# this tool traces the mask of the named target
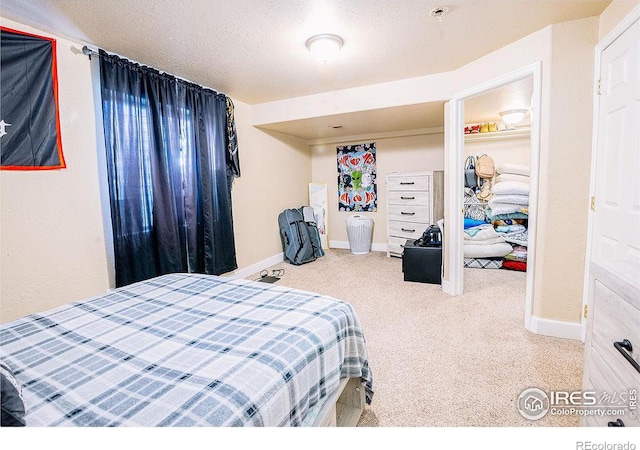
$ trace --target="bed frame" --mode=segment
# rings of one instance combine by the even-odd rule
[[[342,379],[337,390],[327,398],[311,426],[316,427],[355,427],[357,424],[364,409],[365,399],[365,390],[360,377],[356,378],[346,378]]]

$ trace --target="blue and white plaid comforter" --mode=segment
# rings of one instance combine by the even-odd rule
[[[341,377],[361,377],[365,385],[367,402],[371,401],[373,384],[363,332],[351,305],[329,297],[270,284],[193,274],[171,274],[110,291],[101,296],[67,305],[0,326],[0,358],[12,368],[23,389],[29,426],[296,426],[302,424],[310,408],[336,389]]]

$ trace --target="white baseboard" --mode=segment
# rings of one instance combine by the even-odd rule
[[[223,276],[236,279],[241,278],[245,278],[250,275],[257,273],[266,268],[284,261],[284,253],[282,252],[244,268],[240,269],[224,274]],[[330,241],[329,246],[330,248],[343,249],[350,249],[349,241]],[[379,244],[373,243],[371,251],[387,252],[387,244]]]
[[[230,272],[223,275],[234,279],[245,278],[250,275],[257,273],[266,268],[284,261],[284,253],[282,252],[258,262],[247,267]]]
[[[348,242],[344,241],[336,241],[333,240],[329,241],[329,248],[345,249],[349,249],[350,247]]]
[[[571,339],[582,341],[582,324],[580,323],[560,321],[549,319],[540,318],[532,315],[530,322],[530,330],[534,333],[547,336]]]
[[[454,296],[453,291],[454,293],[451,283],[446,280],[442,279],[441,280],[441,287],[443,292],[452,296]]]
[[[350,249],[349,241],[333,241],[333,240],[329,242],[329,248],[344,249]],[[387,244],[372,243],[371,251],[386,252],[387,250]]]
[[[284,261],[284,253],[280,251],[280,253],[251,265],[247,267],[230,272],[223,275],[224,276],[236,279],[239,278],[245,278],[250,275],[257,273],[266,268]],[[350,249],[349,241],[330,241],[329,244],[330,248],[345,249]],[[380,244],[373,243],[371,251],[387,252],[387,244]]]

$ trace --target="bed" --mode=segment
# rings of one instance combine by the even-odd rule
[[[108,291],[102,295],[0,325],[0,360],[10,368],[21,387],[25,405],[27,426],[139,426],[309,426],[356,425],[365,403],[372,403],[373,381],[364,334],[353,308],[349,303],[326,296],[265,283],[198,274],[171,274]]]

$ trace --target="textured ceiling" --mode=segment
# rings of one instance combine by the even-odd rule
[[[550,24],[599,15],[611,1],[477,0],[350,0],[334,1],[300,0],[2,0],[0,15],[71,40],[92,45],[215,89],[243,102],[252,104],[413,77],[452,70]],[[339,34],[344,40],[343,50],[335,61],[323,64],[311,58],[305,46],[306,38],[321,31]],[[435,6],[447,6],[450,12],[440,22],[428,14]]]

